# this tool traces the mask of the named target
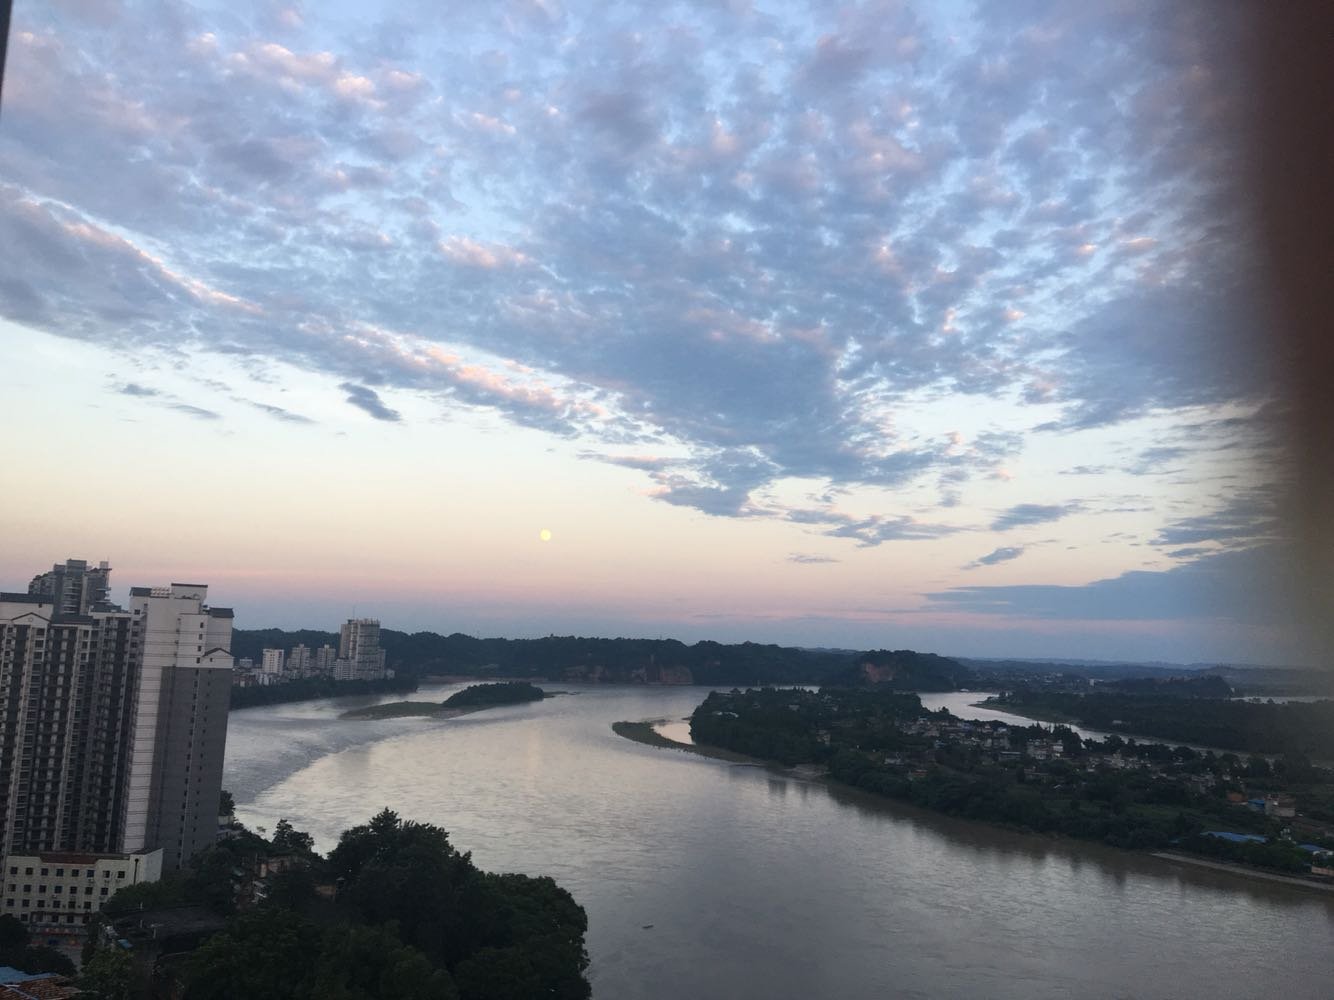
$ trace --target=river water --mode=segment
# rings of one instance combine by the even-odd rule
[[[749,998],[1106,998],[1328,997],[1334,994],[1334,898],[1179,865],[1136,854],[1019,834],[933,815],[769,772],[636,744],[612,733],[613,721],[686,717],[705,695],[705,688],[590,687],[539,703],[494,709],[450,720],[341,721],[340,711],[393,698],[338,699],[237,711],[230,716],[225,782],[246,825],[268,827],[284,816],[327,851],[341,832],[388,805],[406,818],[438,823],[483,869],[551,874],[589,912],[590,977],[597,1000]],[[441,700],[462,685],[423,686],[416,700]],[[950,709],[967,718],[967,695],[946,695]]]

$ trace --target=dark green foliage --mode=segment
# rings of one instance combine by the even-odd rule
[[[314,841],[310,834],[294,829],[291,823],[285,818],[281,818],[275,826],[271,842],[274,850],[280,853],[293,853],[310,855],[313,851]]]
[[[229,1000],[236,997],[246,997],[252,1000],[286,1000],[310,996],[314,970],[312,959],[322,950],[319,931],[312,925],[286,910],[265,908],[237,916],[224,931],[214,936],[195,952],[189,963],[187,997],[191,1000]]]
[[[548,996],[580,1000],[590,995],[583,973],[588,962],[583,942],[587,924],[583,909],[551,879],[482,873],[450,845],[447,834],[436,826],[403,821],[387,808],[366,824],[346,831],[329,858],[329,869],[343,887],[340,899],[366,924],[396,926],[398,937],[436,965],[452,970],[463,1000],[485,997]]]
[[[1140,696],[1145,695],[1166,698],[1215,698],[1226,699],[1232,697],[1233,689],[1223,678],[1214,673],[1194,676],[1150,677],[1124,678],[1103,683],[1099,687],[1099,691]]]
[[[78,977],[77,984],[83,992],[83,1000],[131,1000],[133,968],[131,956],[119,948],[99,948],[87,959]]]
[[[859,686],[873,685],[905,691],[952,691],[974,682],[973,672],[955,660],[934,654],[920,653],[910,650],[891,651],[881,649],[858,655],[849,667],[823,680],[824,685]]]
[[[1303,755],[1323,759],[1334,759],[1334,700],[1283,703],[1238,701],[1209,698],[1185,698],[1160,694],[1070,693],[1016,689],[1000,697],[999,702],[1022,712],[1071,718],[1095,730],[1117,728],[1154,737],[1251,753]]]
[[[1221,860],[1237,862],[1295,874],[1307,872],[1311,862],[1310,854],[1294,845],[1273,838],[1268,843],[1252,842],[1235,842],[1222,838],[1199,834],[1195,834],[1182,841],[1181,845],[1184,849]]]
[[[809,650],[756,643],[726,644],[704,641],[689,646],[676,640],[616,639],[558,636],[530,639],[477,638],[459,633],[445,636],[430,632],[406,633],[382,628],[381,639],[391,669],[416,676],[447,675],[542,678],[630,683],[692,683],[706,685],[819,683],[848,667],[858,654],[846,651]],[[258,659],[263,647],[288,648],[301,642],[313,647],[337,640],[331,633],[236,630],[233,634],[233,654]],[[290,684],[240,690],[243,705],[265,703],[250,691],[284,691]]]
[[[498,705],[517,704],[543,700],[546,694],[542,689],[526,682],[503,682],[472,685],[450,696],[441,704],[451,708],[477,707]]]
[[[49,972],[73,977],[76,970],[70,959],[58,950],[42,945],[32,945],[27,927],[13,916],[6,914],[0,917],[0,965],[6,965],[31,974]]]
[[[219,812],[219,816],[229,816],[233,815],[235,808],[234,798],[228,790],[222,789],[220,795]]]
[[[308,677],[272,685],[231,688],[230,708],[235,709],[332,697],[411,692],[417,690],[417,678],[407,674],[379,680],[358,680],[336,681],[329,677]]]
[[[232,633],[231,654],[238,659],[247,658],[260,663],[263,649],[268,648],[289,649],[297,645],[304,645],[315,651],[325,645],[339,646],[340,638],[339,633],[313,630],[249,629],[234,629]]]
[[[1228,805],[1223,793],[1247,773],[1276,783],[1288,771],[1316,784],[1299,789],[1329,789],[1330,774],[1297,757],[1274,764],[1153,743],[1140,743],[1114,736],[1103,741],[1084,740],[1067,727],[970,725],[943,712],[925,712],[916,696],[873,687],[712,692],[691,716],[694,741],[794,765],[801,763],[825,764],[832,778],[870,792],[964,818],[996,822],[1028,830],[1097,840],[1125,848],[1164,848],[1181,837],[1191,850],[1204,829],[1241,829],[1274,837],[1282,824],[1255,811]],[[1240,848],[1217,839],[1208,852],[1288,871],[1310,866],[1304,853],[1277,843],[1264,850]]]

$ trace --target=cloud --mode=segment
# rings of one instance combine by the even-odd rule
[[[842,561],[836,558],[823,555],[804,553],[792,553],[787,557],[787,561],[798,564],[807,565],[837,563]]]
[[[390,422],[396,422],[401,420],[401,415],[384,404],[378,394],[370,388],[352,383],[345,382],[340,385],[340,389],[347,393],[346,401],[378,420]]]
[[[221,415],[213,411],[193,405],[180,402],[173,402],[165,404],[170,408],[177,411],[199,419],[210,420],[221,420]]]
[[[1056,505],[1047,505],[1027,503],[1013,506],[996,517],[991,524],[991,529],[997,531],[1006,531],[1021,527],[1056,521],[1082,509],[1080,504],[1071,503]]]
[[[1251,545],[1260,540],[1272,539],[1278,534],[1277,489],[1271,486],[1245,488],[1234,492],[1213,510],[1168,522],[1151,541],[1155,546],[1192,546],[1212,542],[1232,548]]]
[[[155,397],[161,394],[159,390],[136,383],[132,382],[121,384],[116,391],[122,394],[137,397]]]
[[[934,483],[940,507],[962,504],[974,477],[1005,479],[1032,450],[1033,429],[1119,428],[1145,416],[1252,401],[1270,389],[1269,368],[1233,347],[1254,322],[1241,213],[1224,189],[1242,80],[1209,47],[1228,18],[1181,4],[1157,18],[1128,17],[1108,5],[981,5],[975,33],[904,7],[819,8],[807,16],[736,14],[717,4],[643,9],[631,32],[614,19],[574,26],[560,10],[469,9],[411,23],[387,19],[373,32],[268,13],[250,25],[186,6],[167,18],[126,8],[114,27],[35,6],[15,22],[0,174],[0,314],[23,324],[120,348],[229,353],[317,372],[377,419],[399,419],[367,385],[495,412],[515,424],[582,441],[589,451],[669,448],[680,460],[643,466],[654,498],[719,516],[788,517],[765,493],[791,478],[888,495],[878,517],[824,525],[863,544],[940,535],[894,513],[892,492]],[[923,401],[948,399],[970,413],[1006,401],[1030,410],[955,447],[914,421]]]
[[[311,419],[274,405],[251,401],[250,405],[279,420],[290,423],[311,424],[315,422]]]
[[[988,566],[1015,559],[1022,555],[1027,550],[1023,547],[1000,547],[985,555],[980,557],[965,568],[975,568],[979,566]]]
[[[1297,620],[1291,602],[1282,598],[1292,577],[1288,566],[1292,553],[1272,545],[1235,552],[1218,553],[1166,570],[1138,570],[1080,585],[1023,585],[962,587],[926,594],[927,609],[1031,619],[1108,621],[1113,620],[1162,621],[1180,620],[1227,621],[1260,626],[1271,626]]]

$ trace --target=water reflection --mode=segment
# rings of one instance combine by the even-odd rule
[[[237,712],[229,732],[228,775],[243,821],[268,825],[284,814],[327,849],[339,831],[388,804],[405,816],[441,824],[484,868],[551,873],[587,907],[595,996],[602,998],[716,997],[1041,996],[1209,997],[1270,995],[1278,983],[1287,997],[1323,996],[1334,965],[1327,943],[1334,907],[1328,899],[1124,852],[1004,831],[776,773],[647,747],[617,737],[609,728],[618,719],[681,719],[704,697],[704,689],[587,689],[585,694],[455,719],[341,723],[329,704]]]

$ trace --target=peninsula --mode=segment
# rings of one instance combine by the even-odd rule
[[[1082,738],[1063,724],[1050,728],[967,721],[943,711],[928,711],[914,693],[875,688],[771,689],[711,693],[690,717],[694,747],[677,744],[642,726],[616,724],[616,733],[641,742],[721,756],[719,750],[788,768],[803,776],[821,776],[879,795],[953,815],[1035,832],[1099,841],[1114,847],[1172,852],[1177,859],[1268,870],[1321,886],[1334,880],[1334,772],[1295,754],[1274,761],[1110,736],[1101,740]]]

